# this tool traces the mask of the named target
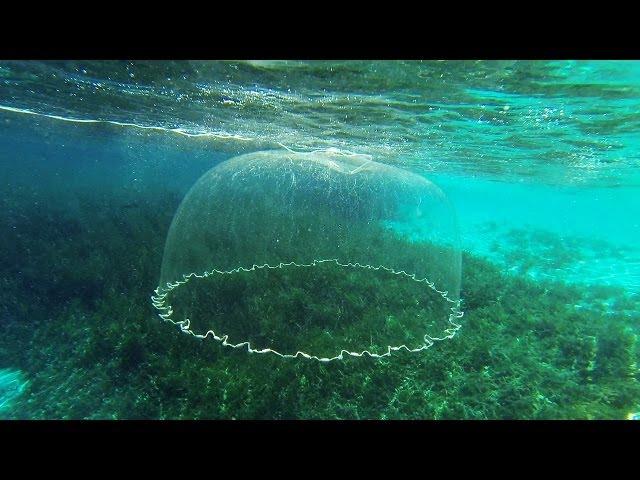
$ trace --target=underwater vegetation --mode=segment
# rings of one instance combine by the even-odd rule
[[[0,218],[8,234],[0,236],[0,280],[2,284],[0,366],[21,370],[28,382],[2,418],[115,418],[383,419],[623,419],[640,408],[638,325],[638,298],[615,289],[565,285],[506,274],[505,270],[478,257],[463,253],[461,296],[465,313],[457,336],[420,353],[397,352],[384,359],[352,358],[326,364],[302,359],[292,360],[228,349],[216,342],[182,335],[177,327],[158,319],[148,297],[159,278],[165,236],[182,196],[161,190],[143,199],[109,199],[96,194],[83,197],[72,215],[61,199],[42,199],[39,206],[15,196],[0,199]],[[294,307],[319,313],[307,291],[290,290],[290,298],[280,296],[277,301],[252,297],[280,317]],[[392,299],[406,295],[407,285],[374,275],[360,275],[361,288]],[[368,308],[359,292],[335,296],[341,307],[350,312]],[[613,296],[626,313],[614,312],[603,302]],[[250,281],[225,284],[230,289],[251,287]],[[370,338],[353,324],[354,334]],[[257,303],[252,308],[267,308]]]

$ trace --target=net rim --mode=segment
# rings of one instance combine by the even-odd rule
[[[454,320],[461,318],[465,314],[460,309],[461,301],[450,298],[448,291],[438,290],[434,283],[425,278],[420,278],[403,270],[398,270],[382,265],[377,266],[355,262],[345,262],[335,259],[314,259],[311,263],[283,262],[273,265],[266,263],[258,265],[254,264],[251,268],[239,267],[229,270],[212,269],[201,274],[195,273],[183,274],[183,279],[172,282],[168,282],[164,286],[158,286],[151,297],[152,304],[157,311],[157,315],[164,321],[179,326],[182,332],[196,338],[205,339],[209,336],[223,345],[235,349],[246,347],[248,353],[265,354],[272,354],[282,358],[296,358],[300,357],[321,362],[328,362],[344,359],[345,355],[353,357],[361,357],[382,358],[391,356],[392,352],[404,350],[410,353],[416,353],[429,348],[439,341],[453,338],[462,325]],[[393,274],[403,276],[420,283],[424,283],[432,290],[440,295],[448,302],[452,304],[447,322],[451,325],[442,332],[447,334],[442,337],[433,337],[427,334],[423,335],[423,343],[417,347],[412,348],[404,344],[396,346],[388,345],[385,353],[376,353],[365,350],[360,352],[341,349],[338,355],[331,357],[322,357],[298,350],[295,354],[283,353],[270,348],[254,349],[249,341],[245,341],[234,344],[228,341],[229,335],[217,335],[213,329],[207,330],[204,334],[195,332],[191,328],[191,322],[189,318],[182,320],[174,320],[172,316],[174,312],[171,306],[166,304],[167,296],[174,290],[187,283],[194,278],[200,279],[215,275],[226,275],[243,272],[250,272],[265,268],[272,269],[281,269],[287,267],[306,268],[313,267],[325,263],[333,263],[338,266],[348,268],[359,268],[373,270],[383,270]]]

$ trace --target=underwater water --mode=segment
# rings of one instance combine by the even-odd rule
[[[0,292],[0,419],[626,419],[640,411],[640,61],[226,61],[222,62],[0,61]],[[174,289],[177,324],[158,318],[158,295],[182,274],[222,271]],[[356,354],[329,361],[247,351],[245,340],[259,349],[317,352],[324,359],[345,350]],[[459,301],[462,317],[442,315],[445,298]],[[193,327],[216,330],[220,340],[184,335]],[[307,171],[310,158],[320,170]],[[252,268],[253,262],[278,268]],[[197,184],[204,193],[188,194]],[[388,346],[409,345],[387,353]],[[298,268],[282,268],[290,260]]]

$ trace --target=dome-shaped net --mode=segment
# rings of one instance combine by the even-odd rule
[[[427,179],[399,168],[377,163],[367,156],[342,154],[332,151],[297,153],[284,150],[258,152],[239,156],[219,164],[203,175],[186,195],[174,218],[167,237],[158,290],[152,300],[161,317],[180,326],[184,332],[203,338],[209,336],[231,346],[254,352],[313,358],[326,361],[349,355],[383,356],[400,349],[419,351],[431,346],[434,341],[452,337],[458,328],[461,264],[456,217],[443,192]]]

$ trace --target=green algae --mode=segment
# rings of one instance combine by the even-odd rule
[[[170,214],[180,200],[176,195],[158,195],[155,202],[126,210],[86,199],[82,207],[93,214],[78,218],[22,206],[23,215],[13,217],[16,228],[1,240],[9,258],[24,258],[18,271],[12,262],[2,264],[5,298],[1,313],[6,320],[0,345],[0,363],[22,369],[30,381],[7,415],[11,418],[170,418],[474,419],[622,419],[640,407],[640,385],[638,381],[638,308],[631,309],[635,300],[622,292],[605,292],[629,307],[623,315],[601,307],[589,288],[533,280],[524,276],[509,275],[483,259],[465,254],[463,260],[463,326],[457,336],[420,354],[396,353],[387,359],[353,358],[331,364],[274,358],[226,349],[215,342],[198,340],[178,333],[175,327],[158,321],[148,301],[149,286],[156,284],[162,251],[162,240],[171,219]],[[42,275],[41,265],[50,265],[49,275]],[[50,227],[44,233],[41,222],[48,218]],[[74,247],[65,248],[72,231]],[[76,254],[81,248],[91,249],[86,256]]]

